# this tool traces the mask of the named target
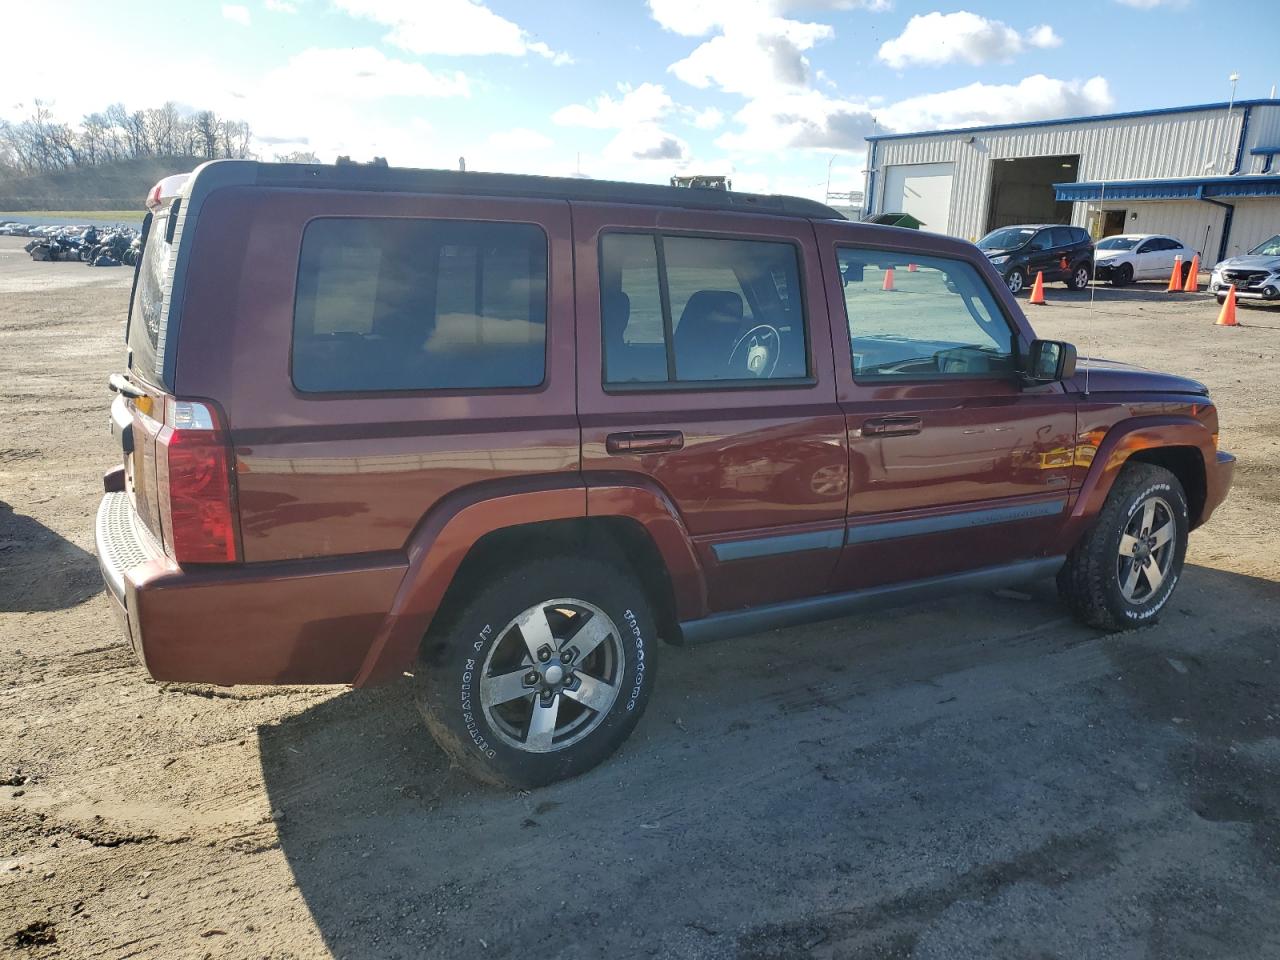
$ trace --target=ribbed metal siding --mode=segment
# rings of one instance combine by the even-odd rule
[[[1280,198],[1232,200],[1235,210],[1227,251],[1228,256],[1243,254],[1253,247],[1275,235],[1280,233]]]
[[[1124,232],[1163,234],[1174,237],[1201,253],[1202,259],[1212,263],[1218,251],[1225,212],[1223,208],[1198,201],[1127,202],[1103,203],[1103,210],[1124,210],[1130,215],[1137,213],[1137,218],[1127,217]]]
[[[1252,109],[1241,172],[1257,174],[1261,174],[1268,158],[1260,155],[1251,155],[1250,150],[1257,147],[1280,147],[1280,107],[1270,106],[1260,106]],[[1280,154],[1272,159],[1270,173],[1280,174]]]
[[[1244,111],[1237,107],[1228,117],[1225,111],[1206,111],[1104,121],[974,133],[972,145],[967,134],[925,135],[908,139],[881,141],[878,146],[877,167],[906,163],[954,162],[956,166],[948,233],[976,240],[985,227],[991,176],[990,163],[1001,159],[1061,155],[1080,155],[1079,180],[1202,176],[1208,173],[1225,174],[1233,164]],[[1076,205],[1076,223],[1084,225],[1084,204]],[[1252,108],[1255,118],[1264,109],[1273,114],[1273,108]],[[1205,169],[1210,160],[1216,164],[1213,172]]]

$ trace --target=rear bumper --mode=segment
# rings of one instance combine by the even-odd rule
[[[105,586],[135,652],[151,676],[162,681],[232,684],[352,682],[391,606],[407,566],[403,555],[386,553],[319,560],[183,568],[167,557],[146,531],[138,529],[128,493],[107,493],[99,507],[96,528],[97,552]]]

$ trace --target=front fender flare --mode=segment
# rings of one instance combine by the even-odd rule
[[[1174,447],[1191,447],[1199,450],[1205,469],[1216,460],[1216,450],[1211,432],[1204,423],[1190,416],[1171,415],[1140,416],[1119,422],[1108,429],[1097,446],[1092,462],[1077,494],[1060,545],[1063,553],[1070,549],[1101,510],[1121,470],[1133,455],[1145,449]],[[1088,443],[1082,434],[1079,443]]]

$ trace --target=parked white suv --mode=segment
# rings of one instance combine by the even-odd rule
[[[1115,286],[1122,286],[1137,280],[1169,280],[1176,257],[1181,256],[1183,264],[1181,278],[1185,281],[1192,258],[1196,252],[1175,238],[1163,235],[1141,234],[1125,234],[1107,237],[1097,242],[1095,249],[1095,279],[1108,280]]]
[[[1228,287],[1234,285],[1238,297],[1248,299],[1260,299],[1270,301],[1280,299],[1280,233],[1250,250],[1248,254],[1227,259],[1213,267],[1209,289],[1217,296],[1219,302],[1225,299]]]

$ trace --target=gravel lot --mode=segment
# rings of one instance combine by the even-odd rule
[[[1192,541],[1185,578],[1162,624],[1121,636],[1100,635],[1069,620],[1045,583],[1024,594],[979,595],[692,649],[665,648],[656,695],[636,734],[613,761],[580,779],[525,795],[479,787],[452,771],[421,728],[404,688],[213,688],[150,683],[117,635],[91,551],[100,472],[119,458],[107,430],[107,375],[119,367],[130,271],[29,262],[18,240],[0,240],[0,810],[0,955],[28,958],[408,957],[1053,958],[1280,957],[1280,388],[1280,311],[1242,310],[1242,329],[1216,329],[1211,298],[1166,296],[1156,284],[1097,291],[1097,307],[1053,284],[1048,306],[1029,309],[1041,335],[1071,339],[1087,351],[1195,376],[1209,384],[1222,411],[1222,444],[1241,458],[1232,499]]]

